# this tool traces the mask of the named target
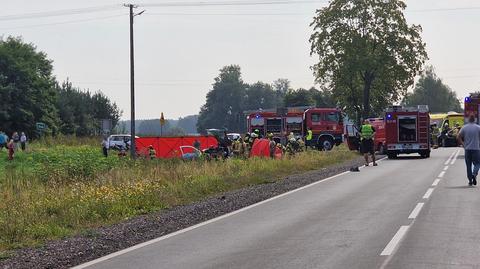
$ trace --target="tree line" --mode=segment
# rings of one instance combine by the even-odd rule
[[[256,111],[264,109],[272,109],[282,107],[307,106],[330,107],[335,107],[335,103],[330,92],[324,89],[320,90],[313,87],[309,89],[292,89],[288,79],[279,79],[271,84],[262,82],[258,82],[250,84],[243,81],[241,73],[241,68],[237,65],[230,65],[221,69],[219,76],[214,79],[213,88],[207,93],[206,102],[201,108],[198,119],[197,126],[198,133],[204,133],[206,129],[213,128],[225,128],[232,132],[243,132],[246,128],[246,117],[245,112],[250,111]]]
[[[53,74],[53,63],[44,52],[39,52],[33,44],[25,43],[20,37],[8,37],[0,40],[0,130],[9,134],[15,131],[23,131],[30,137],[35,137],[41,134],[37,129],[37,123],[44,123],[47,128],[42,133],[53,135],[63,134],[80,136],[97,134],[101,133],[101,119],[110,119],[114,127],[119,120],[122,112],[117,105],[101,92],[94,92],[86,91],[74,86],[69,81],[58,82]]]

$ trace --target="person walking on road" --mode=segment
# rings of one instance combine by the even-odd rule
[[[369,160],[368,156],[370,152],[372,158],[373,166],[377,166],[376,160],[375,157],[374,141],[375,130],[368,120],[365,120],[363,125],[362,125],[360,133],[361,137],[361,153],[364,154],[365,162],[365,166],[369,166]]]
[[[475,123],[475,115],[470,115],[467,123],[461,129],[457,137],[459,145],[463,145],[465,153],[465,158],[467,173],[467,177],[469,182],[469,186],[477,185],[476,177],[480,168],[480,126]],[[473,169],[471,168],[473,163]]]

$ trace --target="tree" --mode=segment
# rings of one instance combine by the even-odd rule
[[[54,87],[55,80],[52,74],[53,67],[51,61],[47,59],[46,54],[42,52],[37,52],[35,45],[25,43],[19,38],[9,37],[5,40],[0,39],[0,129],[10,134],[15,131],[24,131],[30,136],[36,136],[35,123],[42,122],[48,126],[47,132],[55,134],[57,132],[59,123],[55,103],[57,95]]]
[[[273,90],[272,86],[266,83],[260,82],[255,83],[247,86],[243,110],[250,110],[267,109],[276,108],[277,106],[276,92]]]
[[[327,89],[323,89],[317,90],[316,88],[312,87],[309,91],[310,94],[315,102],[315,106],[317,107],[324,108],[335,108],[337,104],[336,103],[333,97],[332,92]]]
[[[413,93],[408,93],[403,100],[403,104],[407,106],[428,105],[431,112],[437,113],[453,111],[460,112],[462,111],[461,105],[456,93],[440,79],[436,75],[433,67],[429,66],[421,76],[415,87]]]
[[[284,101],[286,107],[290,107],[309,106],[315,106],[315,100],[314,100],[310,91],[303,89],[300,89],[296,90],[290,90],[286,93]]]
[[[420,35],[422,28],[418,25],[407,25],[403,12],[407,5],[401,0],[332,0],[328,6],[317,11],[316,16],[311,24],[314,30],[310,38],[311,48],[311,55],[318,55],[318,63],[312,67],[317,81],[330,89],[336,101],[352,116],[361,114],[365,118],[371,116],[371,112],[379,113],[389,104],[396,102],[406,93],[408,87],[412,85],[415,77],[420,71],[427,58],[425,47]]]
[[[243,102],[245,98],[247,85],[242,80],[240,67],[237,65],[230,65],[221,69],[219,76],[215,78],[212,90],[208,92],[207,97],[206,104],[201,107],[197,125],[197,132],[204,133],[206,129],[213,128],[222,128],[226,127],[229,131],[236,132],[242,132],[245,128],[246,123],[243,114]]]
[[[57,84],[55,89],[58,97],[56,103],[60,120],[60,132],[64,134],[68,134],[80,136],[93,135],[101,133],[101,128],[100,124],[102,119],[108,119],[112,121],[112,128],[115,127],[119,120],[122,112],[115,103],[111,102],[101,91],[92,94],[88,91],[83,91],[73,86],[72,83],[67,80],[61,84]]]

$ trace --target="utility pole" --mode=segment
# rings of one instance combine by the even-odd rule
[[[141,15],[144,11],[134,15],[133,9],[139,7],[132,4],[125,4],[124,6],[129,8],[130,30],[130,84],[131,90],[130,88],[131,100],[131,139],[130,150],[131,158],[134,159],[136,158],[136,143],[135,134],[136,136],[135,127],[135,94],[134,71],[134,37],[133,32],[134,16]]]

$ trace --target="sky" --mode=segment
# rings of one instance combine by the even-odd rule
[[[157,5],[162,3],[197,2],[193,0],[143,0],[136,11],[146,10],[142,15],[135,17],[135,47],[136,119],[159,118],[162,111],[166,118],[176,118],[198,113],[215,78],[223,66],[234,64],[240,65],[244,82],[251,83],[261,81],[270,83],[279,78],[288,78],[294,88],[309,88],[315,84],[311,68],[316,59],[310,56],[310,46],[308,40],[312,32],[310,25],[316,9],[326,6],[326,1],[304,1],[300,3],[277,5],[246,5],[183,7],[167,7]],[[69,79],[75,86],[92,91],[101,90],[123,110],[123,119],[130,119],[129,44],[129,25],[128,10],[115,0],[18,0],[4,1],[0,14],[0,36],[21,36],[25,42],[33,43],[53,61],[54,74],[59,81]],[[422,37],[427,44],[428,64],[433,65],[438,76],[462,98],[480,87],[480,62],[478,25],[480,25],[480,2],[471,0],[407,0],[406,18],[409,24],[420,24],[423,29]],[[46,17],[30,14],[45,12],[63,15]],[[254,0],[222,0],[222,2],[250,2]],[[93,12],[65,12],[85,8]]]

